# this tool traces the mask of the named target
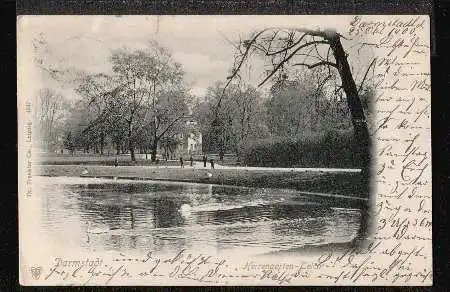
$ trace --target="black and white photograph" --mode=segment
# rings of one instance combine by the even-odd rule
[[[34,27],[23,33],[30,44],[23,47],[29,67],[21,73],[34,81],[26,86],[27,98],[23,110],[31,116],[24,139],[32,145],[25,157],[33,159],[25,174],[33,188],[24,191],[33,201],[33,209],[27,208],[27,224],[20,232],[45,243],[51,261],[57,268],[74,263],[66,259],[72,254],[134,255],[137,260],[168,254],[188,260],[193,251],[212,256],[283,259],[331,252],[375,248],[377,240],[370,239],[374,229],[373,215],[381,206],[375,203],[375,175],[391,165],[374,166],[373,135],[386,127],[388,120],[380,122],[373,110],[380,86],[374,69],[378,65],[373,46],[361,32],[368,30],[361,17],[247,16],[112,16],[29,16],[22,19],[22,27]],[[57,270],[32,268],[32,275],[42,279],[56,277]]]

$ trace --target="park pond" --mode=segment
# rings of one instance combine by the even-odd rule
[[[41,189],[37,195],[39,199],[40,218],[36,222],[40,230],[55,244],[61,247],[69,246],[88,251],[135,251],[175,252],[183,248],[216,252],[244,252],[248,255],[288,250],[302,247],[306,245],[317,245],[349,242],[354,238],[358,230],[361,214],[358,208],[341,205],[321,197],[318,199],[294,190],[284,189],[253,188],[187,183],[103,179],[97,178],[35,176]]]

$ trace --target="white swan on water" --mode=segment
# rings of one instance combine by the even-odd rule
[[[182,216],[190,216],[191,214],[192,207],[188,204],[184,204],[180,206],[179,212],[180,212]]]
[[[92,226],[92,222],[88,221],[87,223],[86,221],[86,232],[92,234],[101,234],[106,233],[108,232],[108,228],[104,228],[94,227]]]

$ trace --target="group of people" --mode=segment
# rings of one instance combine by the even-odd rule
[[[208,159],[206,155],[205,156],[204,154],[202,158],[204,167],[207,167],[207,163]],[[180,162],[181,168],[184,168],[184,161],[182,156],[181,155],[179,160]],[[211,168],[212,169],[214,169],[214,160],[212,159],[209,160]],[[119,164],[119,162],[117,158],[115,158],[114,161],[114,167],[117,167]],[[190,165],[192,168],[193,164],[193,158],[191,154],[189,161],[190,159]]]
[[[202,155],[204,156],[202,157],[204,166],[205,168],[207,165],[207,163],[208,159],[206,155]],[[184,161],[182,156],[180,156],[180,162],[181,168],[184,168]],[[212,159],[210,159],[210,163],[211,169],[214,169],[214,160]],[[191,154],[190,159],[190,165],[192,168],[193,164],[193,158]]]

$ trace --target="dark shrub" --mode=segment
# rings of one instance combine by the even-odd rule
[[[290,137],[274,137],[247,142],[240,144],[242,159],[245,165],[252,166],[287,167],[328,167],[341,168],[346,167],[355,168],[360,166],[360,162],[355,150],[356,146],[352,131],[338,131],[334,130],[323,133],[309,133],[302,136],[294,138]]]

